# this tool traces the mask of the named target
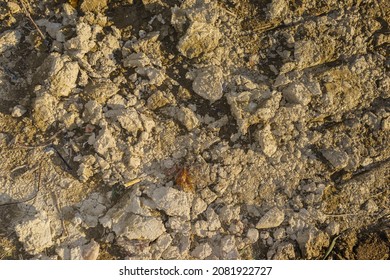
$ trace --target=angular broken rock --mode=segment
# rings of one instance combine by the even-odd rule
[[[223,78],[223,73],[221,68],[217,66],[212,66],[200,69],[199,69],[195,78],[192,85],[193,90],[199,95],[204,98],[212,102],[219,100],[223,95],[223,90],[222,86]]]
[[[148,56],[141,52],[139,53],[133,53],[131,54],[123,60],[123,63],[124,67],[143,67],[147,66],[151,64],[149,59]]]
[[[174,104],[176,103],[175,98],[172,93],[168,92],[157,91],[148,98],[147,103],[147,107],[151,110],[155,110],[165,106],[169,104]]]
[[[33,106],[33,111],[32,116],[34,123],[37,127],[43,131],[45,131],[55,122],[56,118],[54,109],[58,103],[58,99],[53,96],[47,93],[37,97],[34,101]]]
[[[168,214],[166,215],[173,216],[182,216],[188,219],[190,218],[190,210],[192,203],[193,195],[185,192],[179,191],[173,188],[167,187],[162,187],[154,190],[149,194],[150,198],[156,203],[156,207],[160,210],[162,210]]]
[[[136,73],[141,74],[139,75],[146,76],[149,80],[149,84],[159,86],[163,83],[166,77],[164,70],[160,69],[150,66],[146,67],[140,67],[136,68]]]
[[[91,240],[91,242],[82,246],[81,249],[81,253],[83,261],[84,260],[95,260],[98,258],[100,249],[100,245],[96,242],[97,241]]]
[[[271,209],[259,220],[259,221],[256,226],[257,229],[265,229],[278,227],[284,220],[285,214],[284,216],[284,212],[275,207]]]
[[[106,126],[107,127],[103,127],[99,133],[93,146],[95,147],[96,152],[102,155],[105,155],[108,151],[109,148],[112,148],[116,146],[116,141],[111,132],[109,128]]]
[[[192,207],[191,212],[192,210],[192,218],[195,219],[200,213],[204,212],[207,208],[207,204],[204,200],[199,197],[196,197],[193,201]]]
[[[57,53],[52,53],[46,58],[42,64],[35,73],[33,78],[36,84],[40,84],[44,86],[47,92],[57,97],[68,96],[75,87],[79,71],[79,67],[77,62],[72,61],[70,57],[66,55],[61,55]],[[43,85],[43,81],[46,83]]]
[[[180,107],[178,111],[178,120],[186,127],[189,132],[200,125],[200,122],[195,113],[190,109],[186,107]]]
[[[201,22],[193,22],[187,30],[185,35],[181,38],[177,47],[181,54],[191,59],[212,51],[218,46],[219,40],[221,38],[221,34],[219,30],[215,27],[209,24]]]
[[[79,67],[77,62],[68,61],[64,63],[63,67],[56,73],[52,77],[50,83],[49,92],[55,96],[67,96],[71,93],[72,89],[76,87],[76,83],[79,71]]]
[[[310,103],[311,98],[311,94],[309,90],[301,83],[291,83],[282,91],[283,95],[287,102],[294,104],[300,104],[305,106]]]
[[[106,80],[97,81],[93,81],[86,86],[84,90],[84,94],[87,98],[92,99],[101,104],[103,104],[111,97],[116,94],[119,90],[118,86],[108,79],[104,79]]]
[[[328,160],[335,169],[341,169],[347,166],[348,162],[349,159],[348,154],[343,151],[334,150],[330,149],[326,149],[322,151],[323,156]]]
[[[16,106],[12,108],[12,112],[11,113],[12,117],[16,117],[15,118],[23,116],[27,111],[22,105],[16,105]]]
[[[272,1],[269,5],[269,9],[268,14],[270,19],[273,20],[277,19],[282,18],[289,12],[289,5],[288,1],[284,0],[272,0]]]
[[[336,42],[328,36],[320,36],[318,41],[308,40],[297,41],[294,46],[294,57],[298,65],[298,69],[303,69],[323,63],[332,59],[336,50]]]
[[[103,196],[98,193],[92,193],[89,197],[82,202],[80,208],[80,214],[83,220],[84,226],[87,228],[92,227],[96,227],[98,223],[98,219],[103,215],[106,210],[106,206],[104,204],[104,196]]]
[[[134,214],[129,214],[117,224],[114,224],[112,228],[115,233],[119,236],[124,236],[131,240],[131,239],[146,240],[153,241],[165,232],[165,228],[163,223],[160,217],[142,216]]]
[[[16,30],[8,30],[0,34],[0,54],[13,47],[18,44],[21,38],[22,37],[20,32]]]
[[[117,117],[117,119],[123,129],[124,129],[129,133],[136,135],[139,130],[143,130],[143,127],[142,122],[138,113],[134,108],[129,108],[124,110],[120,110],[120,113]]]
[[[256,242],[259,238],[259,231],[255,228],[250,228],[249,230],[248,228],[247,237],[248,239],[251,244]]]
[[[195,247],[196,248],[192,250],[191,255],[193,257],[196,259],[204,259],[209,256],[212,252],[212,250],[211,246],[207,243],[202,243]]]
[[[84,106],[83,118],[85,122],[88,122],[92,124],[98,124],[102,117],[102,105],[100,104],[94,100],[89,100]]]
[[[270,128],[269,124],[264,127],[264,128],[260,130],[256,133],[255,137],[259,144],[264,154],[269,157],[273,155],[276,152],[277,148],[277,144],[273,135]]]
[[[234,236],[232,235],[227,235],[223,237],[222,237],[220,245],[220,254],[222,259],[237,259],[239,258],[239,254],[236,247],[236,240]]]
[[[81,58],[88,52],[97,44],[94,40],[91,40],[92,34],[92,29],[90,25],[86,23],[82,22],[79,22],[76,27],[77,36],[72,38],[68,40],[64,43],[64,48],[68,54],[74,57]]]

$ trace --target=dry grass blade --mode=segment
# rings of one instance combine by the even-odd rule
[[[30,12],[28,10],[26,5],[23,0],[19,0],[19,1],[21,4],[23,8],[25,14],[29,19],[36,29],[44,41],[46,39],[44,35],[40,29],[31,16]]]
[[[326,260],[328,256],[329,256],[335,245],[337,240],[340,236],[341,235],[339,235],[335,237],[332,241],[327,251],[326,252],[324,257],[323,260]]]

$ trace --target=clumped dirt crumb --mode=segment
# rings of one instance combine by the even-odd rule
[[[124,0],[34,1],[6,0],[0,3],[0,193],[0,259],[324,259],[389,259],[390,81],[388,68],[389,22],[387,1],[187,0]]]

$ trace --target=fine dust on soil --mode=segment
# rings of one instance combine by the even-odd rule
[[[34,1],[4,0],[0,5],[0,259],[356,259],[390,259],[390,148],[389,3],[383,0],[372,1],[204,0],[124,0]]]

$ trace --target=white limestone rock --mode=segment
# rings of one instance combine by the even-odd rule
[[[147,55],[141,52],[139,53],[133,53],[126,57],[123,61],[123,63],[124,67],[129,68],[141,67],[145,67],[151,64],[150,60]]]
[[[235,259],[239,259],[240,256],[236,247],[236,240],[234,236],[232,235],[226,235],[221,238],[220,247],[220,251],[221,259],[231,259],[229,260]]]
[[[223,73],[221,68],[217,66],[211,66],[197,70],[195,78],[193,82],[192,87],[195,93],[211,102],[214,102],[220,99],[223,95],[222,82],[223,84]]]
[[[176,104],[176,101],[174,95],[170,92],[169,91],[167,92],[157,91],[148,98],[147,103],[147,107],[151,110],[155,110],[163,107],[170,104],[172,105]]]
[[[173,239],[169,233],[163,233],[162,235],[158,237],[156,241],[151,245],[151,250],[153,253],[153,259],[159,259],[164,251],[171,245]]]
[[[277,247],[276,252],[272,257],[273,260],[294,260],[296,259],[295,250],[295,246],[291,243],[283,242],[285,243],[282,243]],[[272,250],[268,251],[271,252]],[[267,255],[268,257],[268,252]]]
[[[92,29],[90,25],[86,23],[82,22],[81,22],[77,24],[76,29],[77,36],[72,38],[68,40],[64,43],[64,47],[66,51],[68,54],[77,58],[81,58],[94,47],[95,47],[96,43],[92,38]]]
[[[168,214],[166,215],[173,216],[182,216],[188,219],[190,218],[190,211],[192,203],[193,198],[192,194],[180,191],[170,187],[161,187],[153,190],[149,192],[150,198],[155,202],[157,209],[162,210]]]
[[[69,96],[72,90],[76,87],[76,83],[79,71],[79,67],[77,62],[71,60],[69,56],[65,55],[61,55],[57,53],[52,53],[46,58],[42,64],[37,70],[34,75],[34,79],[36,84],[41,84],[45,88],[45,92],[50,94],[56,97],[64,97]]]
[[[249,240],[249,241],[251,244],[256,243],[259,238],[259,231],[255,228],[251,228],[249,229],[248,230],[247,235],[246,235]]]
[[[207,204],[204,200],[199,197],[196,197],[193,201],[192,207],[191,210],[191,215],[193,219],[196,218],[196,217],[207,209]]]
[[[14,117],[17,118],[22,116],[28,111],[21,105],[17,105],[13,107],[12,110],[11,114],[13,118]]]
[[[97,153],[101,155],[105,155],[108,151],[110,148],[114,148],[116,145],[116,141],[111,132],[110,128],[106,126],[104,126],[100,131],[98,135],[94,144],[93,145]]]
[[[335,50],[336,44],[335,40],[333,40],[328,36],[322,36],[316,41],[308,39],[301,40],[296,42],[294,46],[294,57],[299,69],[303,69],[324,63],[326,61],[330,60],[334,54]]]
[[[140,74],[142,76],[146,76],[149,80],[149,84],[158,86],[162,85],[164,81],[166,78],[165,72],[163,69],[159,69],[155,67],[151,66],[147,66],[149,67],[137,67],[136,69],[136,73]]]
[[[258,142],[263,152],[266,156],[271,157],[277,150],[277,144],[273,135],[269,124],[267,124],[263,129],[259,129],[256,133],[255,138]]]
[[[259,220],[259,221],[256,226],[257,229],[265,229],[278,227],[284,220],[285,214],[284,216],[284,212],[275,207],[271,209]]]
[[[220,221],[226,224],[230,224],[232,221],[236,221],[240,220],[240,206],[224,205],[219,211],[219,217]]]
[[[211,231],[216,231],[221,229],[221,223],[219,217],[214,210],[210,207],[206,210],[206,212],[205,213],[207,221],[208,230]]]
[[[93,81],[88,84],[84,89],[84,95],[91,100],[93,100],[100,104],[104,105],[111,97],[118,93],[119,89],[118,86],[109,79],[100,79],[102,80]]]
[[[129,108],[127,109],[118,111],[117,119],[123,129],[124,129],[129,133],[133,135],[137,135],[138,131],[143,130],[143,126],[140,117],[139,113],[133,108]]]
[[[96,227],[98,223],[99,218],[103,216],[107,208],[104,204],[108,202],[105,199],[105,197],[98,193],[92,193],[87,199],[83,200],[81,204],[79,209],[80,215],[83,221],[83,224],[85,228]]]
[[[200,122],[195,113],[190,109],[182,106],[178,109],[177,116],[178,120],[186,127],[189,132],[200,125]]]
[[[160,217],[144,216],[133,214],[129,214],[124,216],[123,216],[119,223],[113,224],[112,229],[116,234],[118,236],[122,236],[128,239],[132,239],[153,241],[165,232],[165,228],[163,223]]]
[[[268,13],[271,20],[284,18],[283,17],[290,11],[288,1],[284,0],[272,0],[272,1],[269,5],[269,11]]]
[[[92,100],[90,100],[85,104],[84,109],[83,116],[83,120],[92,124],[98,124],[100,120],[101,120],[103,115],[102,112],[102,105],[97,102],[98,101]]]
[[[81,255],[83,260],[95,260],[98,258],[100,250],[100,244],[93,240],[90,240],[92,241],[87,244],[86,244],[81,247]]]
[[[283,89],[282,93],[287,102],[294,104],[300,104],[304,106],[305,106],[309,104],[311,100],[311,92],[306,88],[304,84],[297,82],[298,83],[293,83],[289,84],[286,88]]]
[[[191,230],[191,224],[189,220],[184,216],[171,216],[166,223],[166,227],[170,229],[171,231],[183,234],[189,234]]]
[[[16,225],[15,230],[19,240],[23,245],[24,249],[31,254],[36,254],[42,252],[46,248],[50,247],[55,243],[53,243],[51,230],[50,221],[45,213],[41,213],[36,215],[33,219],[29,220],[25,220],[20,223]]]

